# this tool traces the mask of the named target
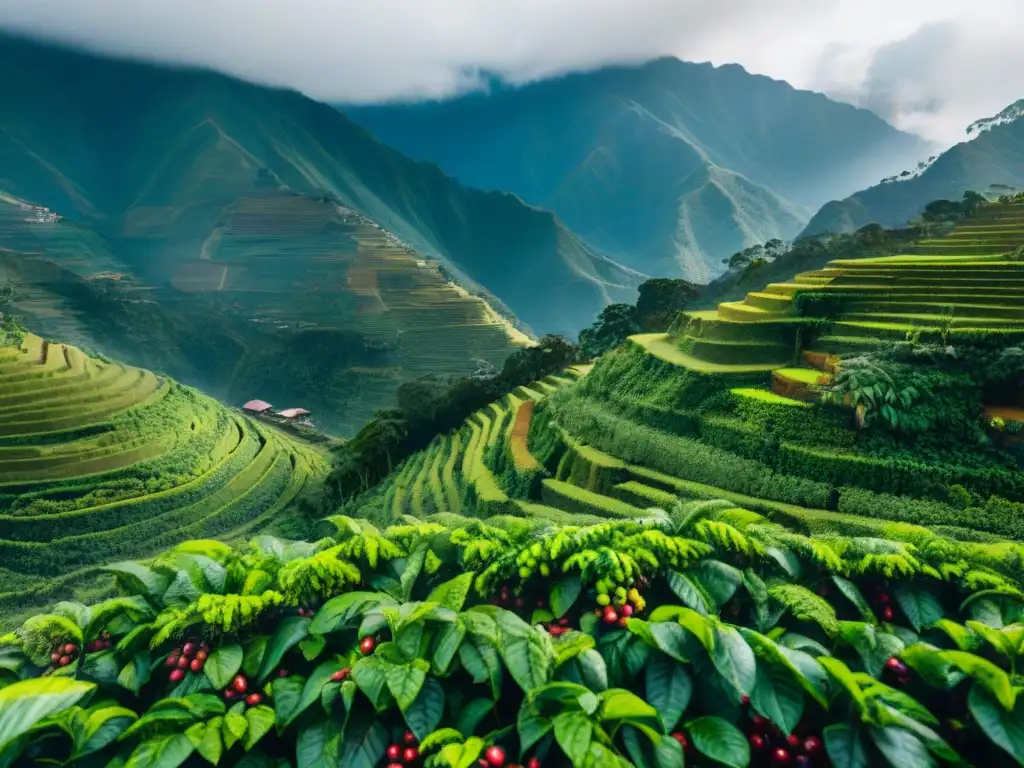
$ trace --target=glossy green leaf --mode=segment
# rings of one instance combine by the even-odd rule
[[[945,612],[939,600],[932,590],[922,584],[904,582],[900,581],[895,583],[892,588],[893,596],[897,604],[915,630],[919,632],[934,625],[938,621],[944,617]]]
[[[496,617],[499,635],[498,650],[511,676],[525,692],[544,684],[549,680],[553,669],[553,656],[547,639],[541,636],[540,632],[509,611],[499,611]]]
[[[364,713],[358,717],[354,712],[345,725],[341,742],[341,749],[337,764],[346,768],[375,768],[382,762],[388,743],[388,731],[373,713]]]
[[[392,699],[387,683],[387,670],[383,662],[373,657],[367,657],[359,660],[351,669],[351,678],[370,701],[378,712],[385,710],[389,705]]]
[[[93,684],[78,681],[64,677],[46,677],[20,681],[0,689],[0,747],[32,729],[41,720],[74,705],[95,688]]]
[[[194,747],[188,737],[183,733],[156,736],[144,741],[133,751],[126,764],[125,768],[176,768],[184,763],[194,751]]]
[[[305,638],[309,632],[310,619],[304,617],[292,616],[281,621],[277,624],[274,632],[270,637],[263,655],[257,677],[261,680],[265,680],[276,667],[287,652]]]
[[[283,724],[290,724],[300,713],[300,704],[306,683],[299,675],[293,675],[285,678],[276,678],[271,683],[272,699],[277,721]]]
[[[543,716],[536,704],[529,698],[524,698],[517,715],[517,731],[520,742],[521,751],[525,753],[530,749],[554,728],[551,720]]]
[[[215,689],[225,689],[241,668],[245,652],[240,644],[235,643],[216,647],[209,655],[203,667],[203,671]]]
[[[555,617],[560,618],[566,614],[577,601],[582,591],[582,582],[578,575],[573,574],[565,576],[555,581],[550,591],[550,605]]]
[[[988,690],[1002,706],[1005,710],[1010,711],[1014,709],[1016,694],[1009,677],[1004,671],[988,660],[970,653],[959,651],[946,651],[942,653],[942,658],[958,668],[974,679]]]
[[[245,712],[245,718],[247,722],[247,728],[242,742],[244,750],[248,752],[266,735],[274,725],[276,720],[275,710],[265,705],[251,706]]]
[[[467,572],[439,585],[433,589],[427,598],[427,602],[432,602],[449,609],[456,611],[461,611],[469,594],[474,576],[473,572]]]
[[[570,710],[556,715],[553,720],[555,738],[562,750],[574,765],[581,765],[589,751],[593,730],[593,725],[589,717],[583,712]]]
[[[869,768],[867,752],[859,731],[844,723],[838,723],[826,727],[823,731],[823,741],[828,755],[834,768]]]
[[[756,667],[756,683],[750,696],[753,708],[780,728],[786,735],[791,734],[802,717],[804,709],[804,690],[789,669],[778,664],[763,662]]]
[[[720,625],[713,628],[714,644],[711,653],[711,661],[719,675],[737,692],[738,696],[749,695],[754,688],[756,675],[756,661],[753,651],[740,633],[731,627]]]
[[[106,706],[95,710],[89,711],[80,731],[75,735],[72,759],[76,759],[100,750],[115,741],[138,717],[134,711],[121,706]]]
[[[452,662],[456,656],[466,634],[466,629],[462,621],[451,624],[445,624],[440,627],[434,636],[431,643],[431,666],[433,674],[440,676],[447,674]]]
[[[689,704],[693,690],[693,680],[684,666],[665,655],[660,653],[652,655],[646,666],[645,675],[645,699],[657,712],[667,732],[676,726]]]
[[[456,721],[457,730],[467,736],[473,735],[480,723],[494,709],[495,701],[485,698],[479,698],[470,701],[459,710]]]
[[[598,692],[605,691],[609,687],[607,667],[603,657],[600,652],[594,649],[589,649],[582,652],[576,659],[582,679],[585,685],[592,690]]]
[[[711,598],[692,575],[669,570],[666,573],[667,583],[672,591],[684,605],[704,615],[711,614],[713,607]]]
[[[341,724],[334,718],[328,717],[316,720],[301,728],[298,734],[295,753],[296,757],[296,768],[338,768],[338,757],[341,746],[341,739],[342,733]]]
[[[211,764],[217,765],[223,755],[224,747],[222,732],[223,724],[223,718],[218,717],[209,721],[196,723],[187,729],[185,734],[189,739],[197,753]]]
[[[401,665],[385,663],[383,667],[388,688],[403,712],[410,707],[422,688],[429,670],[429,665],[421,659],[416,659],[415,661]]]
[[[726,720],[711,716],[706,716],[687,722],[686,729],[697,751],[714,761],[735,768],[746,768],[750,761],[750,753],[748,741],[742,732]]]
[[[313,618],[308,631],[319,634],[325,634],[339,630],[353,622],[367,610],[387,604],[394,604],[394,599],[377,592],[356,591],[346,593],[330,599],[322,606]]]
[[[1008,754],[1020,765],[1024,766],[1024,702],[1018,701],[1011,711],[1006,710],[994,696],[980,684],[974,684],[968,694],[968,707],[978,726],[993,743]]]
[[[224,717],[222,732],[226,748],[229,749],[236,743],[244,737],[248,728],[248,722],[244,715],[241,711],[235,711],[234,706]]]
[[[893,768],[933,768],[937,765],[924,743],[915,735],[905,730],[895,727],[883,727],[869,726],[868,730],[872,740]]]
[[[858,587],[852,582],[836,574],[832,574],[832,580],[841,593],[850,601],[860,614],[864,621],[872,624],[877,623],[877,619],[870,606]]]
[[[406,723],[411,731],[421,740],[438,727],[444,714],[445,700],[444,690],[440,682],[433,678],[427,678],[414,701],[403,713]]]

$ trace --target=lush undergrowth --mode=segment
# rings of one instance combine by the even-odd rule
[[[62,597],[100,593],[107,584],[96,585],[95,567],[115,560],[152,554],[187,538],[245,536],[271,522],[305,491],[312,490],[327,468],[318,452],[264,425],[232,412],[193,390],[145,371],[85,356],[76,348],[48,342],[30,334],[20,349],[5,349],[0,357],[0,567],[0,614],[9,617]]]
[[[910,766],[1023,761],[1016,667],[1021,631],[1020,546],[962,544],[921,530],[903,540],[798,534],[726,503],[676,505],[667,515],[578,528],[503,518],[480,524],[441,515],[437,522],[409,519],[383,532],[353,518],[331,518],[336,533],[311,544],[261,537],[236,550],[209,540],[181,544],[153,562],[113,565],[123,596],[91,606],[63,602],[1,639],[0,750],[6,761],[174,767],[182,764],[379,766],[564,765],[594,766],[765,765]]]

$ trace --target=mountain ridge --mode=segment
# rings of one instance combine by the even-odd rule
[[[877,169],[892,169],[892,155],[903,161],[924,151],[924,141],[897,131],[874,114],[764,76],[751,75],[738,65],[695,64],[665,57],[640,66],[607,67],[514,87],[505,86],[448,100],[378,105],[336,105],[384,142],[416,158],[433,161],[456,178],[475,187],[512,190],[529,203],[553,210],[573,232],[620,262],[648,274],[698,258],[711,276],[720,271],[720,260],[737,249],[781,235],[793,237],[814,210],[840,190],[853,191]],[[678,183],[706,164],[719,166],[759,185],[776,198],[763,210],[757,228],[726,216],[721,230],[742,229],[742,236],[714,238],[683,253],[676,242]],[[793,222],[792,212],[808,208],[803,221]]]
[[[522,342],[486,306],[519,318],[523,330],[574,332],[610,301],[629,298],[644,275],[623,268],[568,232],[554,215],[505,193],[485,192],[458,183],[433,164],[409,160],[330,107],[283,88],[266,88],[195,68],[171,68],[94,56],[17,37],[3,36],[0,63],[16,74],[0,84],[0,191],[65,218],[61,222],[26,223],[17,204],[0,211],[0,267],[30,299],[19,309],[44,334],[62,323],[61,338],[163,371],[225,397],[243,396],[230,381],[276,350],[281,368],[297,368],[295,339],[310,331],[336,334],[336,365],[319,369],[322,377],[339,382],[331,398],[356,390],[370,395],[334,402],[330,411],[346,415],[340,429],[351,430],[388,400],[402,379],[420,372],[469,373],[479,359],[497,365]],[[277,391],[260,397],[316,402],[322,412],[328,404],[312,381],[290,387],[281,373]],[[197,333],[216,341],[217,351],[199,355],[191,341]],[[467,299],[452,283],[454,278],[476,297]],[[96,280],[103,273],[121,274],[122,280]],[[103,318],[93,311],[98,301],[109,309]],[[425,350],[434,350],[444,359],[426,360]],[[151,336],[147,349],[131,336]],[[183,352],[162,361],[163,349]],[[115,336],[128,346],[106,347]],[[119,318],[124,327],[110,327],[110,316]]]
[[[940,154],[923,170],[904,179],[897,176],[894,180],[875,184],[844,198],[826,203],[807,224],[801,235],[811,235],[826,232],[850,232],[873,222],[888,227],[901,226],[919,215],[927,203],[939,199],[958,199],[968,190],[986,192],[991,184],[995,193],[1024,187],[1024,119],[1018,118],[1012,121],[995,124],[972,138],[956,144]]]

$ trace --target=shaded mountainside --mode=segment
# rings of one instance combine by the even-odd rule
[[[404,105],[342,106],[344,111],[386,143],[414,157],[434,162],[464,183],[484,188],[510,190],[528,202],[556,212],[569,228],[617,260],[649,274],[680,274],[694,280],[721,272],[720,258],[745,246],[777,236],[791,237],[822,202],[852,192],[899,166],[928,155],[922,140],[896,130],[872,114],[762,76],[752,76],[736,64],[720,67],[661,58],[640,67],[614,67],[513,88],[502,87],[448,101]],[[725,175],[742,193],[756,187],[758,200],[752,211],[746,201],[703,211],[698,199],[718,194]],[[710,216],[696,235],[680,236],[698,216]],[[703,178],[708,189],[695,188],[685,180]]]
[[[29,326],[87,347],[104,349],[207,388],[221,396],[271,399],[276,405],[303,404],[338,414],[331,428],[351,430],[389,399],[401,380],[423,373],[463,373],[475,368],[474,358],[498,363],[524,339],[491,306],[539,331],[574,331],[609,301],[630,297],[641,277],[597,254],[546,212],[525,205],[513,195],[468,189],[444,175],[436,166],[412,161],[382,145],[335,110],[289,91],[264,88],[206,72],[108,60],[3,36],[0,61],[11,75],[0,84],[0,275],[14,281]]]
[[[1024,120],[1018,119],[1012,122],[995,125],[972,140],[957,144],[939,156],[922,172],[905,179],[874,185],[844,199],[832,201],[823,206],[808,224],[803,234],[811,235],[826,232],[849,232],[873,222],[886,226],[900,226],[919,216],[926,203],[939,199],[959,200],[966,190],[986,191],[991,188],[998,193],[1024,188]]]

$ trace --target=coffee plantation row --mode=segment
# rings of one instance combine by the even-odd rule
[[[313,543],[259,537],[238,550],[208,539],[183,543],[149,564],[128,562],[112,566],[122,594],[97,604],[60,603],[1,639],[0,752],[6,762],[151,766],[222,764],[256,766],[501,765],[677,766],[687,762],[736,766],[1004,764],[1024,759],[1024,714],[1015,664],[1022,649],[1024,590],[1003,563],[980,547],[925,533],[906,541],[836,536],[802,536],[753,513],[721,502],[689,502],[638,520],[582,527],[544,526],[515,517],[447,525],[410,518],[381,532],[365,521],[333,516],[334,533]]]

